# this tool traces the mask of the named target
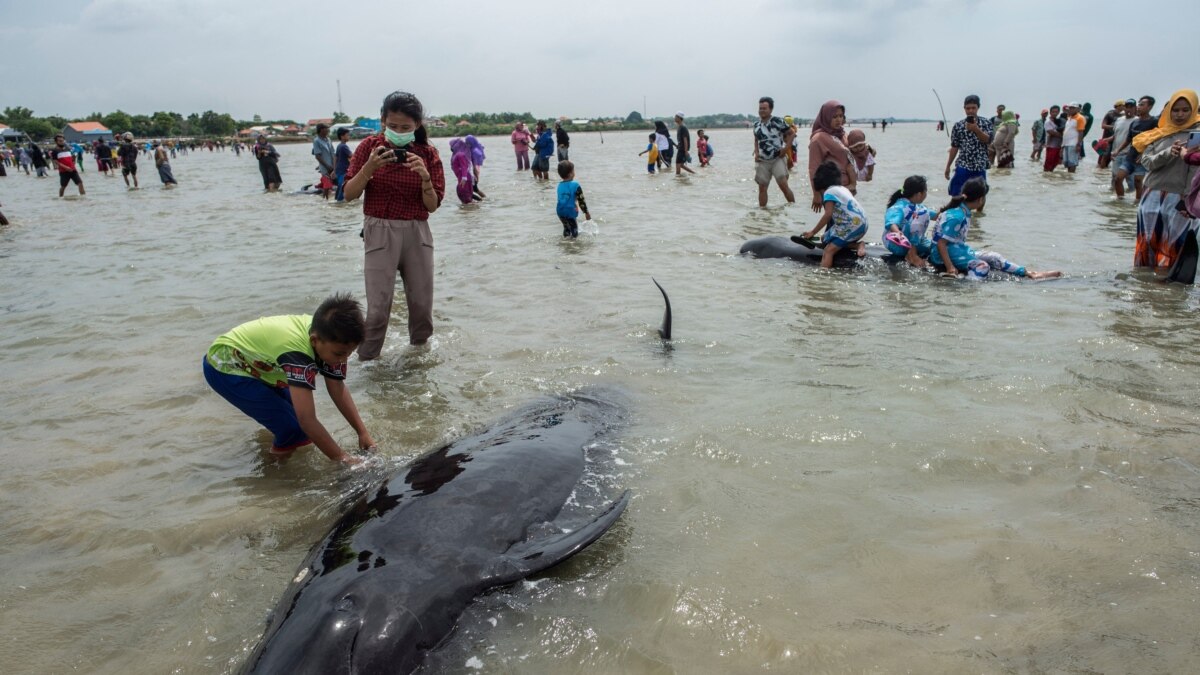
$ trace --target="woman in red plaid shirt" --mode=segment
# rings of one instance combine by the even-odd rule
[[[444,172],[436,148],[429,144],[423,121],[423,106],[413,94],[396,91],[386,97],[381,110],[382,133],[365,139],[356,149],[347,172],[344,193],[347,202],[363,196],[364,228],[364,271],[367,305],[365,336],[358,349],[359,360],[376,359],[381,353],[390,317],[397,271],[402,279],[408,310],[408,325],[411,345],[424,344],[432,334],[433,276],[433,242],[428,222],[429,214],[440,206],[445,190]]]

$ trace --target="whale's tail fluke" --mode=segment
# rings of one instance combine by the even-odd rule
[[[1179,256],[1166,277],[1166,281],[1188,284],[1193,284],[1195,280],[1197,264],[1200,252],[1194,230],[1189,230],[1185,236],[1185,240]]]
[[[672,312],[669,298],[665,290],[653,277],[652,280],[661,292],[665,302],[665,310],[662,325],[658,331],[660,338],[667,340],[672,339]]]

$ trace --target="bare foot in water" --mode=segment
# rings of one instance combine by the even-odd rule
[[[1062,272],[1058,271],[1046,271],[1042,272],[1036,271],[1027,271],[1026,274],[1027,278],[1034,280],[1041,280],[1046,279],[1059,278],[1062,276]]]
[[[857,257],[864,257],[866,254],[866,242],[860,241],[857,246]]]

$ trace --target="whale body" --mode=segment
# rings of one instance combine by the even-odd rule
[[[793,242],[789,238],[770,236],[746,241],[741,247],[739,252],[743,255],[751,255],[756,258],[786,258],[799,262],[820,265],[824,249],[817,247],[809,248]],[[879,244],[869,243],[866,247],[866,256],[883,260],[889,264],[902,261],[905,257],[893,255],[887,247]],[[847,247],[835,254],[833,263],[835,267],[850,267],[858,264],[860,259],[852,247]]]
[[[526,407],[484,432],[455,442],[423,456],[360,498],[308,555],[279,602],[262,639],[243,666],[242,673],[341,674],[408,673],[446,639],[473,598],[492,587],[510,584],[560,563],[594,542],[617,521],[629,501],[628,490],[591,520],[567,531],[552,525],[582,477],[585,467],[584,448],[620,424],[622,407],[589,393],[544,400]]]

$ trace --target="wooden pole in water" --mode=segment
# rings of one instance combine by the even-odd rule
[[[937,98],[941,111],[943,124],[943,129],[946,133],[949,138],[950,132],[949,127],[944,110],[940,97],[935,89],[933,89],[933,92]]]

